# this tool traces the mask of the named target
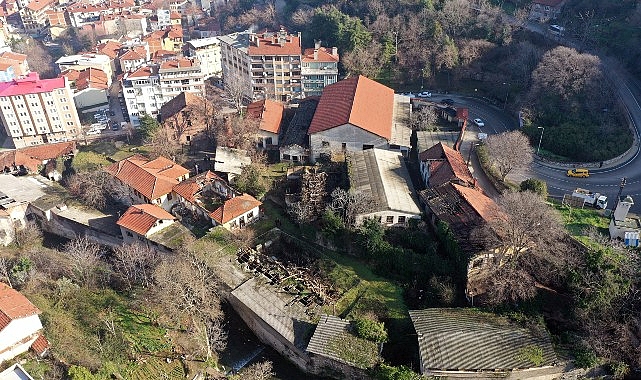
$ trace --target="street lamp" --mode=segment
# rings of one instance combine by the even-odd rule
[[[539,153],[541,146],[542,139],[545,127],[537,127],[537,129],[541,129],[541,133],[539,142],[537,150],[537,155],[539,155]]]
[[[507,103],[509,92],[509,87],[508,83],[504,82],[503,85],[506,86],[506,94],[503,109],[504,110],[506,109]]]

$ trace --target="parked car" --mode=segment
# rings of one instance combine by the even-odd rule
[[[441,100],[441,103],[450,106],[454,105],[454,100],[452,99],[446,98],[448,99],[445,99]]]
[[[114,132],[115,131],[119,130],[119,124],[117,122],[113,122],[111,126],[111,128]]]
[[[477,118],[473,120],[474,124],[478,127],[484,127],[484,123],[482,119],[478,118]]]
[[[585,178],[589,177],[589,170],[584,168],[578,168],[574,169],[571,169],[567,171],[567,176],[570,177],[576,177]]]
[[[423,98],[428,98],[432,96],[431,92],[425,91],[423,92],[419,92],[417,96]]]

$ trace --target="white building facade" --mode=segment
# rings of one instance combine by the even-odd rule
[[[217,37],[210,37],[208,38],[196,39],[188,41],[189,51],[189,55],[198,59],[204,79],[212,77],[220,78],[222,75],[221,52],[220,42]]]

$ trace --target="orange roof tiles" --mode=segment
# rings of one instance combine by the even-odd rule
[[[268,100],[262,100],[251,103],[247,106],[247,114],[252,117],[260,119],[259,129],[272,133],[279,134],[280,126],[282,120],[284,108],[283,104],[275,101],[267,99]]]
[[[130,78],[140,78],[152,76],[154,74],[154,70],[149,66],[142,66],[127,76],[128,80]]]
[[[322,47],[317,50],[317,57],[318,58],[314,59],[314,51],[317,49],[312,48],[308,48],[304,51],[302,60],[305,62],[338,62],[339,58],[338,54],[334,55],[332,53],[332,49],[330,48]]]
[[[443,143],[439,143],[419,154],[419,161],[435,160],[443,162],[434,162],[430,167],[430,186],[437,186],[453,179],[457,179],[474,185],[476,182],[461,154]]]
[[[123,45],[115,41],[107,41],[96,46],[96,52],[106,55],[113,59],[118,56],[118,52],[121,48],[122,46]]]
[[[175,97],[163,105],[162,106],[160,112],[162,122],[173,116],[179,112],[185,109],[188,105],[198,104],[204,101],[204,99],[192,93],[186,92],[181,92]]]
[[[180,19],[183,17],[180,14],[174,11],[173,10],[170,14],[170,19]]]
[[[76,90],[83,90],[88,88],[101,89],[108,89],[108,81],[107,74],[100,70],[90,67],[79,72],[79,75],[76,81]]]
[[[32,343],[31,348],[32,349],[33,349],[36,354],[42,356],[48,349],[50,345],[48,341],[44,336],[43,334],[39,334],[39,335],[36,340]]]
[[[141,54],[134,50],[127,50],[120,58],[121,61],[126,60],[138,60],[143,59],[143,55],[142,57]]]
[[[279,38],[279,32],[266,32],[259,34],[252,34],[250,37],[250,44],[248,48],[248,55],[300,55],[301,53],[300,37],[286,34],[284,38]],[[280,40],[283,42],[281,46]]]
[[[203,173],[194,177],[190,177],[190,178],[174,186],[173,191],[185,199],[193,204],[195,203],[195,195],[199,193],[202,189],[206,183],[210,183],[214,180],[218,180],[224,182],[224,180],[214,173],[210,171],[207,171]]]
[[[474,188],[463,186],[453,183],[452,185],[479,215],[482,218],[487,222],[496,216],[499,209],[495,202],[480,191]]]
[[[52,4],[54,0],[33,0],[28,3],[26,7],[31,10],[34,11],[39,11]]]
[[[0,330],[4,329],[12,320],[28,317],[34,315],[39,314],[40,310],[35,306],[22,294],[4,283],[0,283]]]
[[[263,204],[262,203],[249,194],[245,194],[231,198],[228,200],[220,207],[211,213],[210,216],[219,224],[224,224]]]
[[[177,58],[179,59],[174,59],[165,61],[161,63],[160,68],[161,69],[173,69],[190,67],[194,66],[193,62],[191,60],[183,58]]]
[[[190,173],[187,169],[167,159],[160,157],[151,161],[140,155],[135,155],[126,159],[117,162],[104,169],[113,175],[122,182],[134,189],[150,200],[153,200],[171,192],[174,185],[179,182],[179,178]]]
[[[131,205],[124,214],[117,220],[117,225],[137,233],[138,234],[145,236],[154,225],[160,220],[175,220],[175,217],[157,205],[150,204]]]
[[[308,133],[311,134],[323,131],[346,124],[350,124],[389,140],[392,132],[394,97],[394,90],[363,76],[359,76],[345,79],[325,87],[310,126]]]

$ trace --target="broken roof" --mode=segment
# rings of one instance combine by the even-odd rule
[[[350,189],[362,194],[371,196],[374,203],[370,208],[370,213],[389,210],[399,211],[417,215],[421,213],[414,194],[410,176],[401,153],[379,149],[368,149],[368,150],[353,152],[349,158],[351,166],[349,175],[350,183]]]
[[[419,161],[431,161],[430,166],[430,171],[429,182],[430,186],[438,186],[446,182],[453,180],[458,180],[473,186],[476,182],[471,173],[465,161],[460,153],[444,144],[441,142],[419,154]]]
[[[485,371],[524,369],[554,365],[557,359],[552,347],[549,335],[542,326],[537,330],[522,328],[506,318],[472,309],[437,309],[410,310],[409,313],[418,337],[419,352],[424,374],[428,370],[476,371]],[[537,366],[521,354],[527,347],[535,347],[541,349],[543,362]]]
[[[350,124],[389,140],[392,134],[394,99],[394,91],[390,88],[361,75],[354,77],[348,78],[325,87],[321,96],[320,100],[309,129],[309,134],[320,132],[346,124]]]
[[[319,100],[317,97],[308,97],[301,101],[295,111],[294,117],[291,120],[279,144],[283,147],[293,145],[297,145],[305,148],[308,144],[307,133],[317,107]]]
[[[260,120],[259,125],[259,129],[265,131],[278,134],[280,130],[280,126],[283,116],[284,107],[282,103],[268,99],[264,99],[249,104],[247,107],[247,114],[252,117]]]

